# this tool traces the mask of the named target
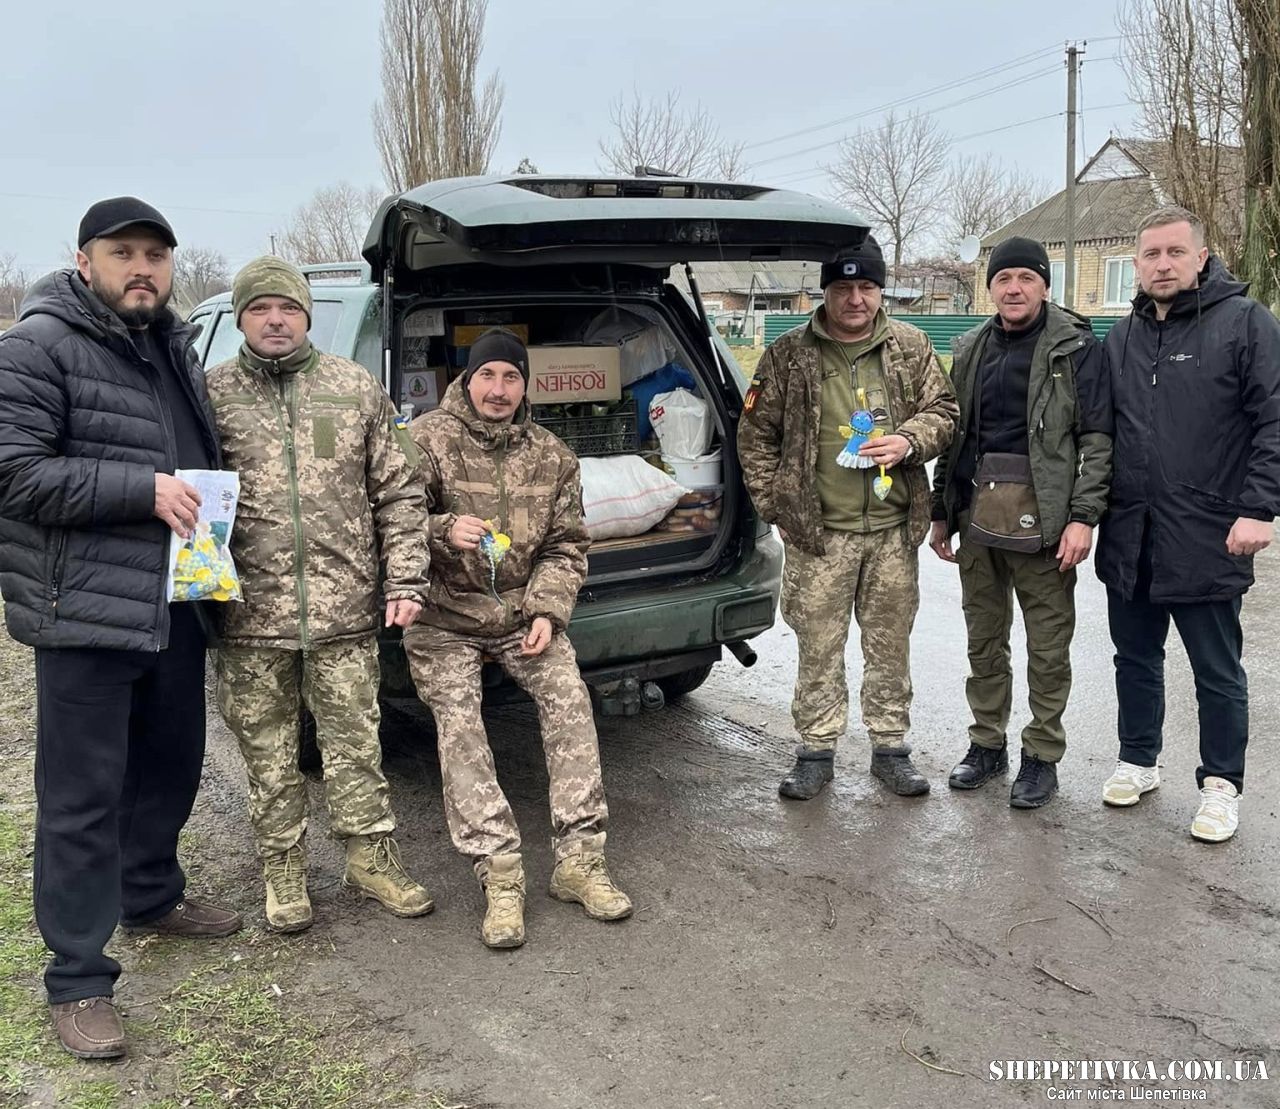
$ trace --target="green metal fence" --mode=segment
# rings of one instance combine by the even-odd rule
[[[987,317],[951,315],[895,315],[893,318],[920,328],[928,335],[937,349],[946,352],[951,351],[951,342],[957,336],[981,324]],[[766,346],[788,331],[805,323],[810,318],[806,315],[771,313],[764,316],[764,342]],[[1094,334],[1102,341],[1120,317],[1091,317],[1091,326]]]

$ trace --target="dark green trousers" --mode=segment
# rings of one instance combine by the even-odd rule
[[[1069,697],[1071,684],[1070,648],[1075,626],[1074,590],[1077,571],[1059,572],[1055,545],[1038,554],[1021,554],[964,542],[964,520],[957,554],[968,640],[969,677],[966,682],[966,695],[973,719],[968,733],[972,742],[989,749],[1004,745],[1012,705],[1012,676],[1010,638],[1015,597],[1023,616],[1028,652],[1027,669],[1031,720],[1022,732],[1022,747],[1040,760],[1059,762],[1065,750],[1066,737],[1062,719]]]

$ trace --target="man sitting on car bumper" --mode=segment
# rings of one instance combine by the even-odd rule
[[[565,630],[586,574],[588,537],[582,521],[579,465],[575,455],[551,433],[534,424],[524,400],[528,374],[528,351],[511,332],[491,328],[472,345],[466,374],[449,386],[440,408],[415,420],[411,432],[424,453],[431,551],[430,590],[421,618],[405,634],[404,645],[418,693],[435,717],[447,820],[456,849],[472,858],[488,902],[481,939],[492,948],[516,947],[524,943],[524,877],[519,830],[497,778],[481,715],[481,669],[485,659],[496,660],[536,703],[548,768],[556,863],[548,892],[557,899],[580,903],[594,919],[615,920],[631,915],[631,901],[611,881],[603,856],[607,812],[590,699]]]

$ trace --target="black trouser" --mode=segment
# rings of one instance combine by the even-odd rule
[[[135,925],[157,919],[173,909],[184,896],[185,878],[177,859],[178,834],[189,817],[199,783],[205,743],[204,686],[205,638],[190,604],[173,604],[169,648],[158,653],[96,649],[37,649],[36,658],[38,707],[35,776],[37,803],[34,872],[35,920],[53,956],[44,978],[51,1004],[111,994],[121,966],[103,952],[119,920]]]
[[[1108,589],[1108,607],[1111,638],[1116,649],[1115,659],[1120,759],[1138,766],[1153,767],[1162,748],[1165,708],[1164,647],[1171,619],[1187,652],[1193,671],[1198,707],[1201,764],[1197,770],[1197,784],[1202,787],[1206,775],[1224,778],[1242,792],[1248,731],[1248,696],[1246,675],[1242,666],[1243,636],[1240,620],[1241,598],[1200,603],[1162,604],[1150,602],[1151,560],[1149,543],[1144,540],[1133,599],[1127,602],[1117,591]]]

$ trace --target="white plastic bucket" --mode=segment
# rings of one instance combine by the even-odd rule
[[[721,453],[719,449],[695,459],[685,459],[663,454],[663,463],[670,469],[676,481],[690,489],[703,489],[721,485]]]

